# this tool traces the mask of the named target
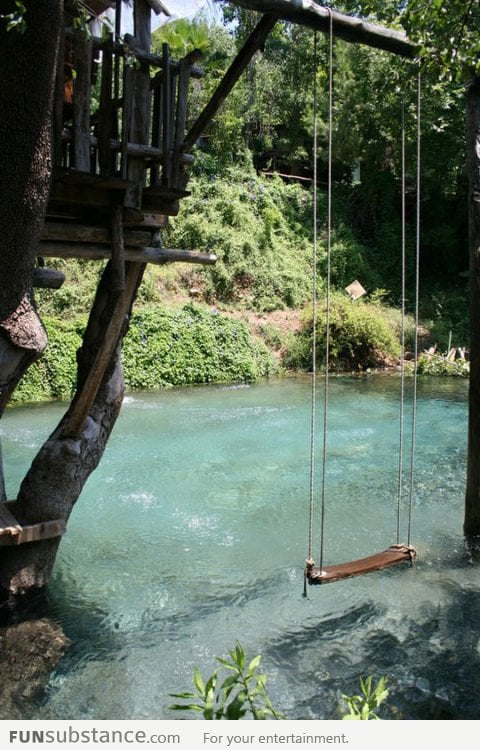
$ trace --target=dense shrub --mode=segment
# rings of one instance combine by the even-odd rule
[[[252,381],[278,371],[278,366],[264,343],[252,337],[247,326],[239,321],[193,305],[177,310],[146,307],[133,315],[129,332],[124,342],[123,357],[124,374],[127,388],[133,389],[232,381]],[[39,362],[31,367],[15,392],[13,402],[28,402],[70,398],[74,390],[76,379],[76,352],[81,344],[81,336],[86,321],[84,317],[68,322],[50,318],[45,319],[49,340],[47,351]]]
[[[150,388],[168,385],[184,385],[202,383],[237,381],[252,381],[277,371],[278,367],[266,346],[260,341],[252,337],[247,326],[240,321],[221,315],[215,309],[208,311],[190,303],[179,310],[145,309],[133,314],[131,328],[124,346],[124,372],[127,386],[131,388]]]
[[[393,328],[387,320],[381,307],[360,301],[353,303],[346,297],[338,294],[332,294],[329,321],[330,338],[329,369],[349,371],[381,367],[394,361],[399,356],[399,344]],[[313,316],[311,308],[306,315],[302,330],[296,335],[292,344],[285,356],[285,363],[288,368],[309,370],[312,364],[312,346]],[[317,305],[317,365],[323,368],[326,364],[326,338],[327,312],[324,300]]]
[[[182,206],[182,215],[175,221],[169,240],[173,246],[215,252],[218,258],[216,265],[202,272],[206,298],[211,302],[219,301],[238,304],[260,312],[279,309],[303,307],[310,297],[311,291],[312,225],[311,194],[300,186],[285,184],[279,177],[269,180],[257,176],[254,170],[230,170],[223,178],[203,176],[191,181],[192,195]]]

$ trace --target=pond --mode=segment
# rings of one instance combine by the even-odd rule
[[[170,711],[171,693],[190,689],[194,666],[208,676],[238,640],[250,656],[260,654],[272,703],[290,719],[335,719],[341,694],[357,692],[359,676],[388,677],[391,715],[407,719],[478,718],[480,711],[480,569],[466,557],[462,535],[467,423],[467,383],[454,380],[421,380],[419,384],[413,503],[412,541],[418,552],[417,563],[310,589],[303,598],[303,567],[308,547],[310,432],[310,386],[308,378],[290,378],[248,386],[218,386],[129,394],[99,468],[90,478],[73,513],[59,553],[49,592],[50,611],[74,644],[49,681],[45,696],[25,709],[25,719],[173,719],[183,717]],[[324,564],[337,563],[380,551],[396,540],[396,514],[399,453],[399,378],[374,376],[331,379],[330,389],[325,511]],[[14,496],[27,465],[62,413],[64,404],[11,408],[2,422],[2,440],[9,495]],[[408,477],[411,399],[407,383],[405,473]],[[317,430],[322,431],[323,383],[319,383]],[[407,498],[402,507],[402,537],[406,536]],[[321,438],[319,434],[316,462],[320,463]]]

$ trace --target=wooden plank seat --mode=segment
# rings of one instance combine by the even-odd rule
[[[363,574],[376,571],[405,562],[412,564],[416,556],[416,552],[414,548],[406,544],[394,544],[385,550],[364,558],[330,566],[316,567],[312,561],[307,561],[305,573],[307,579],[310,585],[328,583]]]
[[[61,536],[65,530],[65,522],[59,519],[40,523],[21,525],[12,514],[7,503],[0,503],[0,546],[13,546],[25,543],[43,540]]]

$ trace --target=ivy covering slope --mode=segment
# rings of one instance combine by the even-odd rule
[[[242,322],[189,303],[179,310],[156,307],[143,308],[133,315],[123,351],[124,375],[127,389],[143,389],[196,384],[238,381],[249,382],[278,372],[278,365],[267,347],[258,339],[253,338],[247,326]],[[44,319],[49,339],[49,345],[45,354],[29,371],[16,390],[13,403],[41,401],[70,398],[74,390],[76,374],[76,352],[81,343],[81,335],[86,322],[85,315],[67,321],[51,318]]]

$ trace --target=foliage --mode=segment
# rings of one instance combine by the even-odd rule
[[[423,375],[460,377],[467,378],[470,370],[468,361],[461,359],[452,361],[439,354],[422,354],[418,360],[417,373]]]
[[[274,708],[266,691],[267,676],[258,672],[262,656],[256,656],[248,663],[244,649],[238,642],[234,649],[229,650],[229,658],[216,658],[222,667],[215,670],[205,682],[196,667],[193,674],[193,682],[196,692],[185,692],[170,696],[190,702],[185,704],[173,704],[170,709],[177,711],[189,711],[202,713],[204,720],[240,720],[246,717],[257,720],[286,718]],[[229,674],[225,677],[220,676],[222,669]]]
[[[333,292],[330,302],[329,325],[330,350],[328,366],[330,370],[350,371],[381,367],[396,360],[399,354],[399,342],[392,325],[387,321],[384,309],[375,304],[370,304],[359,300],[353,303],[343,295]],[[296,335],[292,344],[285,356],[285,365],[291,369],[311,369],[313,322],[312,308],[306,314],[302,330]],[[326,367],[326,348],[327,312],[325,299],[317,305],[317,363],[319,367]]]
[[[478,3],[464,0],[450,0],[447,6],[442,0],[409,0],[403,20],[408,32],[412,38],[418,40],[421,46],[419,55],[425,65],[449,81],[461,82],[480,72],[480,41],[478,33],[480,14]]]
[[[6,30],[10,31],[14,30],[18,33],[24,33],[26,29],[26,21],[25,16],[27,12],[27,8],[21,0],[15,0],[13,9],[8,13],[0,13],[0,23],[4,22],[6,25]]]
[[[38,362],[31,366],[13,394],[12,403],[29,402],[37,402],[56,399],[65,400],[70,398],[73,394],[76,378],[76,353],[81,344],[82,336],[86,321],[86,317],[78,317],[73,321],[66,321],[56,318],[43,317],[43,321],[48,335],[49,344],[46,352]]]
[[[309,298],[311,286],[311,195],[298,185],[287,185],[278,178],[268,181],[257,176],[253,170],[228,169],[222,178],[198,177],[192,184],[192,198],[185,203],[183,216],[175,222],[169,241],[175,246],[216,252],[218,259],[215,266],[202,272],[205,298],[211,302],[226,302],[240,304],[259,311],[302,307]]]
[[[137,389],[219,382],[240,381],[251,382],[278,371],[278,366],[264,343],[252,337],[247,326],[240,321],[193,305],[187,305],[179,310],[146,306],[133,314],[129,332],[124,342],[123,355],[124,376],[127,388]],[[81,336],[87,320],[83,315],[71,320],[61,320],[57,318],[44,318],[49,340],[48,348],[42,358],[30,368],[14,394],[13,403],[71,398],[76,380],[76,353],[81,344]]]
[[[361,694],[352,696],[342,695],[348,707],[348,713],[342,717],[345,720],[379,720],[377,713],[378,709],[388,696],[389,692],[386,686],[386,678],[381,677],[375,686],[372,676],[368,676],[366,679],[360,678],[360,688]]]
[[[235,381],[253,381],[277,371],[278,367],[264,344],[251,336],[248,327],[242,322],[221,314],[216,310],[207,310],[193,304],[189,304],[178,310],[173,309],[145,308],[134,313],[129,333],[125,341],[123,354],[124,374],[127,387],[133,389]]]

